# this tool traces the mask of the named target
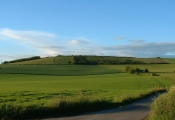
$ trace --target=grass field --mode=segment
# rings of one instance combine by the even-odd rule
[[[0,73],[13,74],[27,74],[44,75],[56,75],[67,76],[71,76],[90,75],[107,74],[109,74],[121,72],[120,70],[112,69],[106,67],[94,65],[1,65],[0,68]]]
[[[0,92],[0,119],[24,119],[29,118],[29,114],[33,113],[32,114],[31,118],[38,118],[58,116],[74,114],[90,111],[94,111],[107,108],[116,107],[121,105],[125,103],[131,102],[132,100],[140,98],[149,93],[155,91],[162,89],[167,89],[173,85],[174,85],[175,80],[173,71],[175,67],[175,64],[155,64],[151,65],[129,65],[136,68],[137,67],[143,69],[148,68],[150,72],[156,72],[161,76],[150,76],[150,73],[143,73],[139,75],[135,75],[124,73],[124,70],[127,65],[114,65],[92,66],[60,65],[0,65]],[[52,111],[54,113],[49,113],[48,111]],[[80,108],[79,109],[75,111],[76,108]]]

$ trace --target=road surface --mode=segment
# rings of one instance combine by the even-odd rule
[[[118,108],[111,109],[109,110],[105,110],[98,112],[91,113],[87,114],[81,115],[70,117],[55,118],[45,119],[46,120],[143,120],[149,115],[150,111],[150,105],[153,101],[154,98],[158,96],[157,95],[153,95],[151,96],[150,96],[141,100],[135,102],[131,104]]]

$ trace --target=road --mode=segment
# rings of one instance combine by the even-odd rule
[[[143,120],[149,115],[150,111],[150,105],[153,101],[154,98],[158,96],[157,95],[153,95],[151,96],[150,96],[141,100],[135,102],[131,104],[118,108],[111,109],[109,110],[105,110],[98,112],[91,113],[87,114],[81,115],[70,117],[55,118],[45,119],[46,120]]]

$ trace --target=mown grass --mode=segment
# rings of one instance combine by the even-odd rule
[[[133,65],[12,65],[8,64],[10,65],[0,65],[0,74],[4,74],[2,73],[9,74],[26,74],[45,75],[51,75],[68,76],[72,76],[87,75],[91,75],[108,74],[112,74],[117,73],[124,72],[126,67],[129,66],[133,67],[134,68],[139,68],[144,70],[146,68],[151,72],[155,72],[160,74],[169,73],[174,73],[175,68],[175,64],[151,64]]]
[[[92,111],[94,111],[116,107],[126,104],[150,94],[156,91],[169,89],[170,86],[174,85],[174,73],[170,71],[174,68],[174,64],[170,66],[166,64],[168,66],[162,65],[147,65],[131,66],[136,67],[143,69],[147,68],[151,71],[155,71],[159,72],[160,76],[153,77],[148,74],[144,73],[139,75],[134,75],[126,73],[120,73],[116,72],[116,74],[104,74],[103,70],[122,71],[127,66],[125,65],[94,66],[97,70],[104,69],[98,73],[101,75],[90,75],[85,71],[83,76],[81,72],[88,66],[74,66],[70,65],[70,71],[66,65],[65,71],[58,71],[62,74],[53,74],[51,71],[57,68],[52,65],[44,65],[39,69],[42,74],[45,72],[41,71],[45,68],[48,73],[47,75],[34,75],[36,69],[31,70],[32,74],[27,73],[19,74],[6,74],[11,70],[13,73],[17,69],[11,69],[15,66],[0,66],[1,70],[7,68],[5,74],[0,74],[0,92],[0,119],[31,119],[53,117],[57,117],[76,114]],[[78,73],[74,76],[72,76],[71,67],[77,68]],[[31,67],[26,65],[18,68],[20,72],[21,71]],[[62,69],[65,66],[56,66]],[[68,76],[63,76],[67,72]]]
[[[149,120],[174,120],[175,118],[175,87],[172,87],[169,92],[162,95],[155,99],[153,105],[152,103],[151,110],[152,110],[151,115],[146,119]]]
[[[89,75],[107,74],[111,74],[121,72],[120,70],[116,70],[107,68],[102,66],[94,65],[1,65],[0,68],[1,68],[0,71],[1,75],[2,73],[9,74],[27,74],[44,75],[53,75],[70,76]]]

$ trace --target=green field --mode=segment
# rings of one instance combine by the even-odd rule
[[[166,88],[170,87],[173,83],[171,81],[167,81],[162,78],[157,79],[159,78],[148,76],[134,76],[123,73],[121,74],[122,73],[118,74],[105,75],[83,76],[53,76],[31,75],[22,75],[18,74],[18,75],[1,74],[1,81],[0,79],[1,86],[0,91],[1,89],[1,100],[0,98],[1,103],[8,102],[16,102],[20,104],[22,103],[20,102],[37,102],[41,104],[45,103],[48,99],[55,97],[69,96],[86,95],[92,95],[98,97],[104,97],[104,95],[106,99],[110,99],[112,100],[117,99],[122,96],[129,95],[127,96],[138,94],[149,91],[152,89],[161,87]]]
[[[109,65],[97,66],[98,65],[90,66],[86,65],[82,66],[78,65],[0,65],[0,92],[0,119],[8,119],[20,118],[19,115],[24,114],[20,119],[25,119],[30,112],[34,111],[38,115],[33,114],[32,118],[38,118],[56,116],[62,116],[61,112],[56,113],[52,115],[46,111],[46,116],[39,115],[42,114],[35,111],[44,112],[41,110],[51,110],[60,109],[59,111],[72,111],[75,113],[66,113],[67,115],[90,111],[94,111],[110,107],[118,107],[124,103],[128,101],[129,102],[135,99],[140,98],[149,93],[155,91],[162,89],[167,89],[172,86],[175,82],[174,73],[175,64],[150,64],[146,65],[130,65],[135,68],[137,67],[143,69],[148,68],[150,72],[155,72],[161,76],[151,76],[150,73],[142,73],[138,75],[133,75],[128,73],[124,73],[125,67],[129,65]],[[78,105],[81,106],[79,111],[76,112],[75,110]],[[96,105],[96,109],[89,109],[88,107],[92,107],[92,106]],[[66,109],[61,109],[61,105],[62,106]],[[4,113],[1,111],[7,111]],[[12,114],[10,118],[9,114]],[[25,111],[30,111],[29,113]],[[11,113],[7,114],[9,112]]]
[[[121,72],[121,71],[113,69],[108,68],[103,66],[87,65],[1,65],[0,68],[0,73],[13,74],[27,74],[44,75],[51,75],[72,76],[89,75],[106,74],[116,73]]]

